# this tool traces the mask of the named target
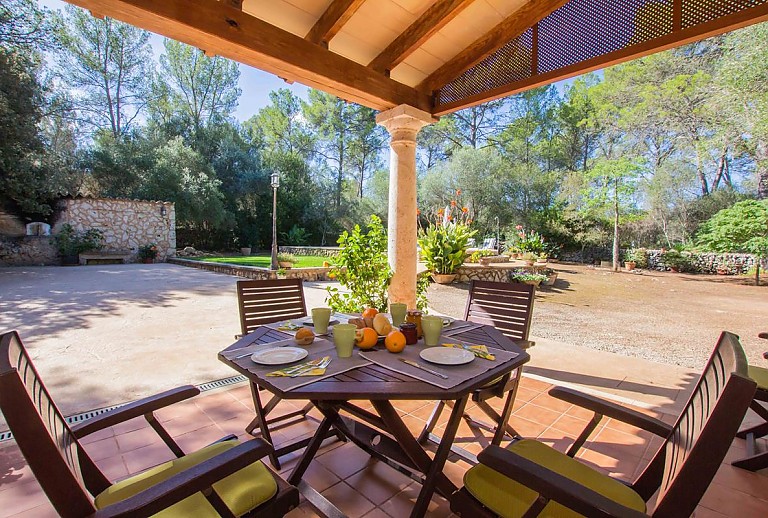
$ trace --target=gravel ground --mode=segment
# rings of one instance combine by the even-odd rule
[[[768,342],[756,337],[759,332],[768,330],[768,285],[754,286],[752,279],[719,276],[693,275],[648,271],[614,273],[607,270],[573,264],[552,264],[559,275],[555,286],[538,289],[535,301],[531,335],[615,353],[698,369],[705,363],[721,331],[728,330],[740,336],[750,362],[757,364],[765,361],[762,356],[763,351],[768,351]],[[463,314],[469,284],[438,285],[432,284],[429,294],[430,305],[438,311],[457,318]]]

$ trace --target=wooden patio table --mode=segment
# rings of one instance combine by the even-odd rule
[[[228,359],[223,355],[251,344],[267,344],[289,338],[287,334],[265,327],[256,330],[220,352],[219,359],[239,372],[258,385],[285,399],[310,400],[324,415],[314,435],[308,442],[301,458],[288,479],[290,483],[297,485],[306,498],[328,516],[341,516],[341,513],[301,479],[324,440],[333,428],[366,452],[423,484],[411,514],[412,518],[424,516],[434,491],[448,498],[457,488],[442,472],[451,449],[466,405],[472,391],[500,377],[509,376],[512,371],[529,361],[529,355],[493,327],[462,321],[455,321],[443,331],[443,340],[487,345],[490,350],[507,351],[515,356],[451,388],[446,389],[376,364],[367,364],[324,379],[296,378],[307,381],[305,385],[287,391],[277,386],[275,380],[285,379],[264,376],[250,371],[246,361]],[[406,426],[392,404],[391,400],[442,400],[454,402],[451,414],[433,458],[429,456],[424,448]],[[352,401],[370,401],[376,413],[364,409]],[[406,347],[423,349],[424,345],[420,339],[419,344]],[[285,445],[278,450],[291,451],[291,445]],[[475,362],[488,361],[476,357]],[[335,358],[335,349],[328,354]],[[422,377],[429,378],[429,373],[422,373]]]

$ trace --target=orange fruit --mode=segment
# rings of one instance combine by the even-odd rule
[[[361,328],[356,331],[356,337],[355,341],[357,346],[361,349],[369,349],[376,345],[378,340],[378,336],[375,330],[371,328]]]
[[[401,331],[397,330],[393,330],[386,336],[385,341],[385,345],[388,351],[392,353],[398,353],[404,350],[406,343],[406,339],[404,335]]]
[[[363,311],[362,316],[364,318],[374,318],[378,313],[378,311],[374,308],[367,308]]]

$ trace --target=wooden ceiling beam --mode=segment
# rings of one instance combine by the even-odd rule
[[[451,21],[475,0],[439,0],[428,9],[385,49],[369,63],[369,67],[378,72],[383,72],[391,70],[403,61],[438,31]]]
[[[306,35],[305,39],[315,44],[323,44],[327,47],[329,41],[335,36],[362,5],[366,0],[333,0],[329,6]]]
[[[508,42],[514,39],[547,16],[568,2],[570,0],[531,0],[487,33],[478,39],[468,47],[427,77],[417,88],[423,91],[432,91],[436,90],[457,77]]]
[[[432,97],[389,78],[347,58],[333,53],[300,37],[281,29],[217,0],[196,0],[193,7],[185,0],[66,0],[70,3],[188,44],[215,54],[267,71],[287,80],[301,83],[378,110],[385,110],[401,104],[407,104],[429,112],[432,105]]]

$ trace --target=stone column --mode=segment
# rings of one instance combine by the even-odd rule
[[[386,128],[390,135],[390,167],[388,221],[388,257],[390,266],[394,272],[389,291],[389,301],[406,303],[409,308],[416,308],[417,236],[417,192],[416,169],[416,135],[423,126],[433,123],[437,120],[428,113],[407,105],[401,105],[377,115],[376,122]]]

